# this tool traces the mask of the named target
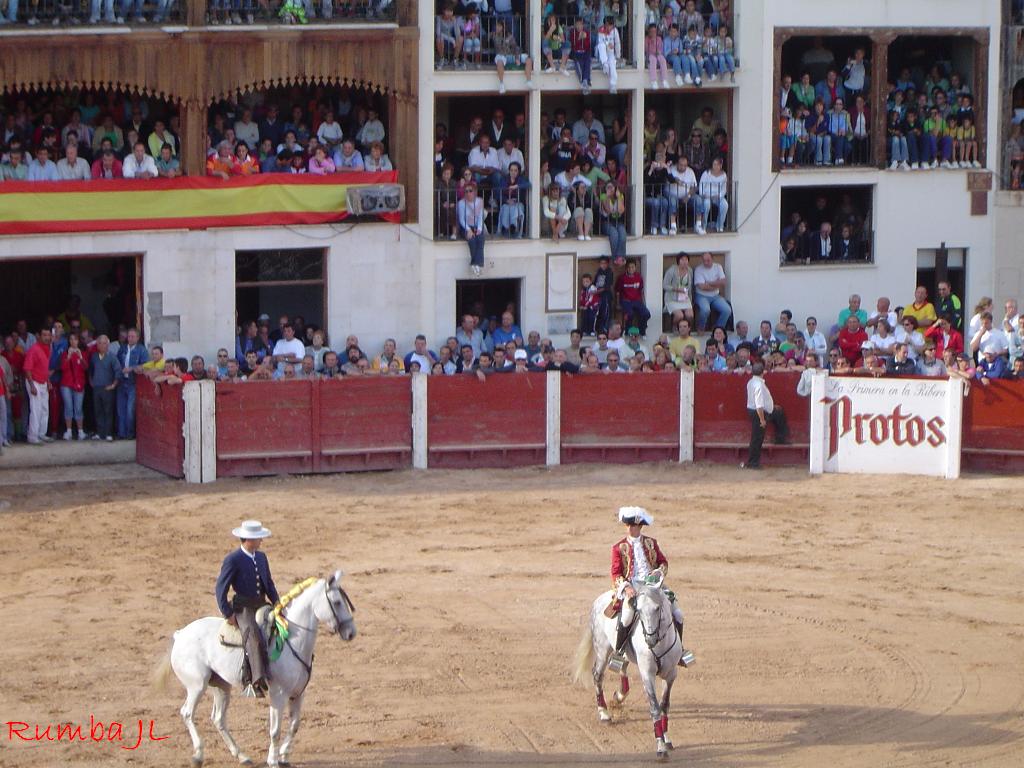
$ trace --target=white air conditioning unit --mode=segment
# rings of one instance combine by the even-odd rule
[[[385,213],[399,212],[405,210],[405,203],[404,184],[382,184],[353,187],[349,188],[346,193],[348,212],[354,216],[370,216]]]

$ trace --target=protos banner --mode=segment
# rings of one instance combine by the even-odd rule
[[[963,386],[960,380],[832,377],[822,374],[811,383],[810,472],[817,475],[826,472],[858,473],[919,474],[955,478],[959,476],[960,462]]]

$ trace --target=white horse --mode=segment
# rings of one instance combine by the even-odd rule
[[[319,624],[323,623],[343,640],[350,641],[355,637],[354,606],[341,586],[342,571],[337,570],[328,578],[317,579],[288,604],[286,610],[289,635],[280,657],[269,665],[269,728],[270,744],[266,764],[272,768],[289,765],[287,757],[299,725],[304,693],[312,675],[313,656]],[[231,754],[243,765],[251,765],[251,759],[241,751],[227,727],[227,712],[232,687],[241,683],[243,648],[224,646],[220,640],[224,619],[217,617],[205,617],[197,620],[174,633],[171,649],[159,666],[155,677],[158,683],[166,682],[171,668],[187,690],[186,698],[180,712],[193,742],[192,766],[199,768],[204,760],[203,744],[193,719],[196,705],[209,684],[212,688],[213,702],[212,720]],[[290,727],[282,742],[278,745],[285,702],[290,704]]]
[[[658,583],[638,588],[636,601],[624,600],[621,611],[623,626],[632,625],[626,650],[627,658],[637,666],[648,701],[656,740],[657,758],[666,760],[673,745],[668,736],[668,717],[671,691],[683,651],[679,636],[674,626],[671,603]],[[603,612],[614,596],[613,590],[599,596],[592,605],[589,624],[582,637],[577,652],[574,678],[578,682],[585,681],[589,672],[595,686],[599,720],[608,723],[611,719],[603,689],[603,677],[614,649],[617,632],[616,619],[606,617]],[[613,705],[621,704],[630,690],[627,674],[620,674],[620,687],[613,696]],[[665,680],[664,693],[660,703],[656,691],[656,677]]]

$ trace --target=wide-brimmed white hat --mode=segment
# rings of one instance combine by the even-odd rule
[[[247,520],[242,522],[240,526],[232,531],[232,536],[243,539],[261,539],[271,536],[271,531],[263,526],[260,521],[252,520]]]
[[[653,518],[646,509],[638,506],[624,506],[619,508],[618,513],[618,518],[621,523],[625,523],[630,522],[634,524],[649,525],[653,525]]]

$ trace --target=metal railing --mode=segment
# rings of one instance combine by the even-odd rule
[[[780,135],[779,158],[779,169],[790,169],[853,166],[872,166],[872,138],[870,133],[864,137],[854,137],[850,134],[843,136],[807,136],[804,142],[786,134]]]
[[[683,185],[671,181],[667,183],[644,184],[644,233],[649,235],[684,234],[707,232],[734,232],[736,224],[736,202],[738,185],[736,181],[727,182],[727,191],[722,195],[701,196],[698,187],[687,191]]]
[[[439,17],[435,17],[434,37],[435,69],[460,68],[495,68],[495,27],[498,22],[503,23],[506,36],[511,32],[522,54],[530,54],[528,31],[530,27],[527,16],[508,14],[489,14],[478,17],[479,27],[479,37],[473,45],[467,46],[467,39],[463,33],[465,18],[454,16],[457,32],[455,46],[449,41],[442,41],[437,34],[437,21]],[[512,70],[523,67],[521,63],[506,61],[505,68]]]
[[[594,237],[607,237],[614,219],[601,214],[600,182],[589,189],[577,187],[563,193],[563,197],[566,201],[569,220],[562,234],[563,238],[577,237],[585,232],[589,232]],[[625,212],[620,219],[627,235],[635,235],[630,214],[633,196],[633,185],[618,188],[623,194]],[[548,238],[553,236],[551,220],[543,214],[544,198],[547,194],[543,192],[538,202],[541,207],[541,237]]]
[[[530,190],[521,190],[516,193],[511,193],[506,189],[491,189],[482,186],[477,187],[484,203],[484,219],[489,238],[513,239],[530,238]],[[464,235],[458,224],[458,203],[461,197],[455,189],[438,188],[434,190],[433,211],[434,227],[433,236],[435,240],[460,240]]]
[[[623,18],[625,25],[616,24],[619,32],[622,58],[617,62],[618,66],[628,66],[633,64],[634,60],[632,50],[632,23],[631,14],[627,13]],[[598,29],[603,23],[603,19],[584,16],[584,27],[590,32],[591,40],[592,69],[600,69],[601,65],[597,55]],[[559,24],[563,29],[565,36],[565,45],[571,45],[571,32],[579,15],[556,15]],[[542,41],[542,58],[546,67],[546,58],[543,53],[543,45],[544,33],[547,27],[548,15],[543,17],[541,26],[538,32]],[[556,64],[560,59],[560,54],[556,52],[551,52]]]
[[[240,16],[248,22],[247,14],[254,15],[258,18],[265,18],[285,24],[302,24],[328,22],[342,23],[356,21],[394,21],[396,17],[396,0],[209,0],[211,11],[219,4],[222,8],[228,5],[248,5],[249,11],[240,11]]]
[[[184,0],[66,0],[7,0],[5,7],[0,6],[0,24],[63,26],[74,26],[99,23],[114,24],[172,23],[179,22],[184,18]]]

